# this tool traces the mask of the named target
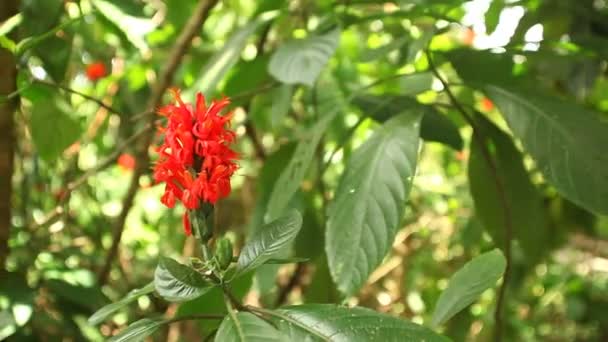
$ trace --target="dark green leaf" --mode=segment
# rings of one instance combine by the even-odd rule
[[[511,55],[494,53],[487,51],[482,51],[467,49],[459,49],[448,52],[447,56],[461,78],[466,82],[472,85],[481,85],[498,81],[502,84],[511,83],[515,81],[513,74],[513,61]]]
[[[488,95],[505,117],[514,134],[521,139],[525,149],[535,160],[540,170],[549,182],[569,200],[596,214],[608,215],[608,155],[602,147],[608,146],[608,123],[599,120],[596,115],[573,103],[561,99],[539,94],[535,91],[529,90],[524,93],[497,86],[485,86]]]
[[[263,264],[284,264],[297,263],[301,263],[309,261],[309,259],[305,258],[296,257],[292,257],[290,258],[275,258],[269,259]]]
[[[105,306],[100,309],[90,316],[88,320],[89,324],[94,325],[100,324],[102,322],[111,315],[120,309],[134,301],[141,296],[145,295],[154,291],[154,283],[152,282],[144,287],[139,289],[135,289],[129,292],[125,297],[118,301]]]
[[[312,86],[324,67],[335,51],[339,44],[340,38],[340,29],[337,28],[321,36],[312,36],[305,39],[290,41],[280,46],[272,56],[269,65],[269,71],[272,76],[283,83],[290,84],[303,84]]]
[[[149,336],[159,329],[163,325],[167,323],[167,322],[160,318],[151,319],[145,318],[131,324],[117,335],[114,336],[107,341],[112,342],[135,342],[142,341]]]
[[[247,312],[240,312],[235,314],[234,320],[232,316],[226,316],[219,328],[215,338],[216,341],[229,342],[270,342],[275,341],[280,342],[285,340],[279,331],[267,322],[256,316]]]
[[[200,296],[205,293],[214,286],[204,279],[202,275],[195,270],[170,258],[162,257],[161,258],[155,272],[154,282],[155,290],[165,299],[172,302],[181,302],[191,300]]]
[[[280,175],[274,186],[268,202],[265,221],[271,220],[281,215],[298,189],[304,177],[312,162],[313,157],[319,143],[328,126],[331,122],[341,111],[342,107],[337,105],[330,112],[326,112],[311,128],[307,136],[300,140],[289,162]]]
[[[373,136],[355,151],[342,176],[332,204],[330,208],[326,234],[326,251],[332,276],[341,292],[347,295],[352,295],[363,285],[369,275],[380,263],[390,248],[400,223],[416,168],[419,140],[420,112],[406,112],[391,119],[375,132]]]
[[[258,57],[251,61],[243,61],[235,65],[234,70],[227,79],[223,92],[231,96],[241,93],[247,92],[257,88],[269,78],[267,71],[267,65],[269,60],[268,56],[264,55]]]
[[[426,141],[432,141],[441,143],[451,147],[457,150],[461,150],[464,144],[462,138],[458,129],[452,121],[431,106],[421,104],[413,98],[408,96],[402,96],[388,95],[378,96],[366,94],[354,98],[352,102],[356,106],[360,108],[364,114],[380,122],[383,122],[396,115],[406,110],[419,111],[423,113],[420,130],[420,137]]]
[[[55,161],[66,148],[77,140],[82,133],[80,124],[68,114],[72,110],[69,105],[56,96],[47,100],[34,103],[31,110],[31,119],[30,123],[33,141],[41,158],[50,163]]]
[[[481,255],[470,261],[451,278],[445,291],[443,291],[437,303],[433,316],[432,322],[434,326],[442,324],[464,308],[471,304],[487,289],[494,287],[504,272],[506,267],[506,261],[502,253],[497,248],[492,251]]]
[[[485,228],[490,234],[498,247],[504,247],[506,227],[505,218],[506,212],[501,197],[505,197],[512,233],[512,237],[518,240],[528,258],[527,261],[532,264],[538,261],[545,249],[539,246],[546,240],[549,235],[544,217],[543,199],[531,181],[523,163],[523,157],[509,136],[491,123],[481,115],[477,115],[476,121],[483,133],[472,143],[468,172],[471,192],[475,205],[477,215]],[[479,143],[482,139],[488,151],[488,157],[481,151]],[[488,164],[487,157],[491,158],[496,166],[495,172]],[[502,186],[499,188],[495,177],[497,177]]]
[[[292,341],[327,341],[360,342],[377,341],[388,342],[392,341],[397,342],[409,341],[416,342],[423,342],[447,341],[449,340],[422,326],[365,308],[359,307],[350,308],[328,304],[306,304],[308,305],[290,306],[276,310],[273,320],[278,326],[280,331]]]
[[[287,214],[274,221],[263,226],[252,236],[242,249],[237,262],[237,271],[235,277],[253,270],[272,258],[286,246],[294,240],[302,225],[302,218],[299,212],[295,210],[290,210]]]
[[[100,307],[108,303],[107,299],[99,287],[87,287],[80,285],[75,285],[59,279],[50,279],[45,281],[45,285],[63,304],[68,303],[77,307],[79,311],[87,312],[87,314]]]

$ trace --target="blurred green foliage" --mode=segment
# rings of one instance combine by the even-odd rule
[[[608,94],[608,6],[605,1],[526,0],[516,1],[489,0],[335,1],[322,0],[264,1],[226,0],[214,6],[171,80],[190,100],[198,90],[210,98],[226,95],[233,99],[240,168],[233,180],[232,196],[218,204],[217,225],[232,240],[236,251],[264,223],[295,207],[303,214],[303,225],[294,243],[283,254],[309,259],[299,265],[266,265],[232,284],[235,295],[249,303],[269,308],[288,303],[353,303],[428,326],[448,279],[470,259],[512,240],[509,259],[511,271],[503,307],[503,336],[506,341],[604,341],[608,339]],[[10,224],[9,254],[0,277],[0,341],[101,341],[143,317],[221,313],[225,311],[217,288],[190,302],[169,305],[152,293],[134,299],[96,327],[86,319],[100,308],[151,282],[160,256],[186,259],[199,253],[193,238],[182,235],[181,208],[168,210],[159,202],[163,186],[155,186],[148,171],[139,180],[139,189],[127,216],[118,254],[110,263],[109,278],[99,281],[134,166],[129,160],[138,156],[133,136],[140,133],[150,113],[145,106],[158,76],[198,1],[190,0],[20,0],[20,13],[0,22],[0,46],[16,56],[17,94],[2,94],[2,101],[17,101],[12,199]],[[346,225],[326,236],[329,218],[347,218],[352,208],[335,197],[364,181],[354,170],[374,168],[372,180],[398,185],[384,192],[371,182],[360,209],[395,197],[394,215],[373,216],[368,227],[371,232],[357,243]],[[376,135],[389,136],[391,118],[410,111],[422,118],[416,171],[406,178],[393,175],[390,167],[406,158],[387,152],[388,159],[377,159],[388,145],[366,148]],[[497,286],[437,329],[454,341],[493,339]],[[162,326],[153,338],[160,341],[198,341],[220,325],[213,320]],[[356,285],[336,286],[348,281],[335,268],[343,253],[378,249]],[[86,69],[97,61],[106,67],[102,78],[92,78]],[[408,199],[391,194],[399,186],[412,188]],[[505,215],[513,227],[509,237],[505,235]],[[463,110],[472,114],[474,126],[460,115]],[[331,243],[348,237],[348,246]],[[486,163],[488,158],[495,160],[496,170]]]

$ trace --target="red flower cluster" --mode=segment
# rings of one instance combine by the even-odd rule
[[[86,74],[88,79],[92,81],[96,81],[101,78],[102,78],[107,75],[105,74],[107,73],[105,64],[102,62],[95,62],[86,66]]]
[[[160,109],[159,114],[167,117],[167,126],[159,128],[164,135],[164,143],[157,149],[160,157],[154,168],[154,178],[156,183],[166,182],[165,192],[161,199],[162,203],[171,209],[175,204],[176,200],[180,200],[188,210],[195,210],[201,205],[201,201],[215,204],[218,199],[228,196],[231,190],[230,178],[238,167],[236,163],[237,154],[229,147],[235,138],[235,133],[228,129],[232,114],[220,115],[222,111],[230,102],[228,98],[216,101],[207,106],[203,94],[197,93],[195,106],[183,102],[178,90],[172,90],[172,94],[176,102]],[[184,227],[187,235],[191,234],[190,225],[187,212],[184,217]]]

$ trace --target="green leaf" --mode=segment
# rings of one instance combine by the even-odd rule
[[[284,264],[297,263],[301,263],[309,261],[309,259],[307,258],[293,257],[289,258],[275,258],[269,259],[263,263],[266,264]]]
[[[30,126],[34,143],[41,158],[50,163],[55,161],[66,148],[77,140],[82,133],[81,124],[68,114],[72,110],[70,106],[58,97],[54,97],[47,100],[34,103],[31,110]]]
[[[485,14],[485,20],[486,32],[489,36],[496,28],[499,22],[501,12],[504,7],[504,0],[492,0],[491,4]]]
[[[373,136],[354,152],[342,176],[329,212],[326,234],[326,251],[332,276],[340,291],[347,295],[352,295],[363,285],[369,275],[380,263],[389,250],[400,223],[416,167],[419,139],[420,114],[415,112],[406,112],[391,119],[375,132]]]
[[[147,285],[139,289],[135,289],[129,292],[125,297],[118,301],[105,306],[100,309],[90,316],[88,320],[89,324],[94,325],[98,325],[110,316],[120,309],[126,306],[138,298],[142,296],[150,293],[154,291],[154,283],[152,282]]]
[[[269,72],[274,78],[283,83],[290,84],[301,84],[312,86],[319,75],[335,51],[339,44],[340,38],[340,29],[336,28],[331,31],[323,35],[309,37],[305,39],[294,40],[287,42],[280,46],[271,57],[269,65]]]
[[[302,217],[298,211],[292,209],[285,215],[276,220],[261,227],[250,239],[242,249],[237,262],[237,267],[235,277],[248,272],[258,267],[274,257],[286,246],[294,240],[302,225]]]
[[[150,318],[144,318],[133,323],[119,333],[108,340],[110,342],[133,342],[142,341],[149,336],[155,332],[163,325],[168,322],[160,318],[148,319]]]
[[[215,338],[216,341],[229,342],[270,342],[275,341],[280,342],[286,340],[281,336],[280,332],[267,322],[256,316],[248,312],[240,312],[235,315],[234,319],[230,316],[226,316],[219,328]]]
[[[487,51],[482,51],[467,49],[456,49],[447,53],[447,57],[453,65],[461,79],[472,85],[484,85],[488,83],[501,82],[501,84],[514,83],[516,80],[513,75],[513,70],[514,64],[511,56],[505,53],[498,54]]]
[[[280,331],[292,341],[338,341],[359,342],[378,341],[387,342],[418,341],[422,342],[449,341],[444,337],[439,335],[427,328],[401,319],[360,307],[349,308],[330,304],[307,304],[296,306],[289,306],[273,311],[273,320],[277,325]]]
[[[254,60],[248,61],[242,61],[235,65],[233,69],[234,71],[230,73],[223,88],[223,92],[230,95],[236,95],[236,94],[248,92],[259,87],[270,78],[267,71],[267,66],[269,59],[268,55],[257,56]],[[243,99],[246,101],[249,99]]]
[[[145,39],[146,35],[154,30],[156,26],[155,21],[149,18],[141,17],[137,17],[126,13],[124,9],[109,1],[103,0],[95,0],[93,4],[99,11],[99,13],[117,28],[128,40],[136,49],[143,51],[148,51],[149,49],[148,45]]]
[[[17,325],[11,312],[7,310],[3,310],[5,311],[0,311],[0,340],[3,340],[12,335],[17,331]]]
[[[217,85],[234,64],[238,61],[243,50],[248,41],[249,36],[253,34],[261,25],[275,18],[279,12],[273,11],[271,12],[265,12],[234,33],[219,51],[215,53],[202,69],[202,74],[195,83],[199,87],[198,90],[205,94],[210,94],[215,92]]]
[[[548,233],[544,214],[543,199],[531,181],[523,162],[523,157],[509,136],[481,115],[476,115],[475,120],[482,133],[477,139],[482,139],[496,167],[495,171],[491,169],[479,145],[479,140],[472,142],[468,171],[470,189],[474,202],[477,215],[485,228],[491,236],[498,247],[504,246],[506,228],[505,224],[505,211],[501,196],[505,197],[508,207],[512,232],[512,237],[518,240],[527,258],[528,263],[533,264],[539,260],[545,250],[542,246],[543,242],[547,241]],[[498,188],[495,177],[499,177],[502,187]]]
[[[403,96],[387,95],[379,96],[367,94],[363,94],[354,98],[352,102],[355,106],[359,107],[365,115],[370,117],[379,122],[384,122],[395,115],[400,113],[406,110],[421,111],[423,115],[421,123],[420,134],[421,138],[427,141],[439,142],[460,151],[464,144],[458,128],[453,122],[444,115],[437,111],[434,107],[422,104],[417,101],[413,98],[408,96]]]
[[[202,275],[195,270],[170,258],[162,257],[161,258],[155,272],[154,283],[155,290],[166,300],[173,302],[181,302],[194,299],[205,293],[214,286],[205,280]]]
[[[525,149],[534,159],[545,178],[566,198],[586,209],[597,214],[608,215],[608,155],[603,147],[608,146],[608,123],[600,120],[596,115],[573,103],[557,98],[539,94],[532,90],[527,90],[525,93],[498,86],[488,85],[485,90],[504,116],[512,131],[522,142]]]
[[[480,255],[467,263],[462,269],[458,270],[450,280],[446,289],[440,296],[433,314],[432,323],[435,326],[442,324],[466,307],[471,304],[486,290],[495,286],[498,280],[504,272],[506,267],[506,261],[502,253],[497,249]]]
[[[324,114],[311,128],[306,136],[299,141],[293,154],[287,165],[281,173],[278,179],[275,183],[268,202],[265,221],[269,221],[281,215],[298,189],[304,177],[312,162],[314,154],[321,139],[332,120],[341,112],[341,106],[337,105],[333,110]]]
[[[389,43],[374,49],[369,49],[362,52],[360,58],[360,62],[365,63],[369,62],[374,61],[383,57],[385,57],[391,52],[395,50],[399,49],[407,43],[411,39],[407,36],[403,36],[393,40]]]

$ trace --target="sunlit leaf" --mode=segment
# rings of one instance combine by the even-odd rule
[[[131,324],[126,328],[119,333],[108,340],[110,342],[126,342],[143,341],[147,337],[151,335],[159,329],[163,325],[167,323],[167,322],[160,318],[151,319],[145,318]]]
[[[88,320],[89,324],[96,325],[102,322],[117,311],[126,306],[137,299],[142,296],[150,293],[154,291],[154,283],[152,282],[147,285],[139,289],[135,289],[129,292],[125,297],[118,301],[105,306],[100,309],[90,316]]]
[[[436,326],[443,323],[452,317],[461,310],[471,304],[486,290],[495,286],[497,281],[504,273],[506,266],[506,261],[502,253],[497,249],[481,255],[464,265],[464,267],[455,273],[448,283],[448,287],[442,293],[437,303],[433,316],[432,323]]]

